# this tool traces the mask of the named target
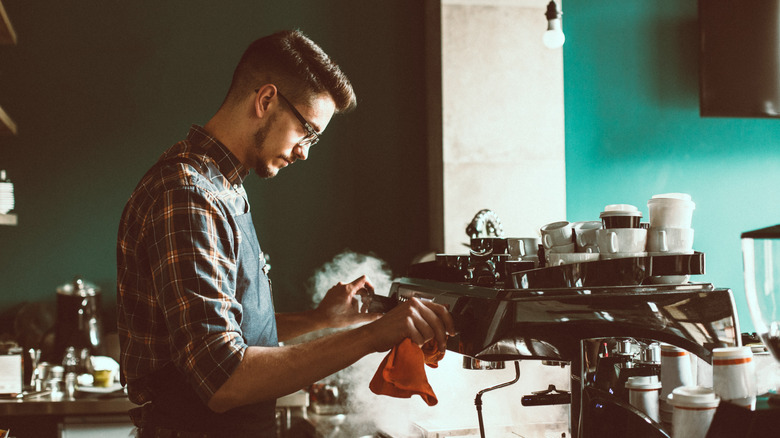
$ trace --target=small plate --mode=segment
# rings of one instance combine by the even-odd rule
[[[115,383],[111,386],[107,387],[101,387],[81,385],[77,386],[77,390],[81,392],[88,393],[102,394],[106,394],[121,390],[123,386],[119,383]]]

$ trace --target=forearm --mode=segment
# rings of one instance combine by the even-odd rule
[[[317,314],[315,310],[307,310],[309,311],[286,313],[276,313],[277,334],[279,341],[283,342],[313,331],[328,328],[327,324]]]
[[[209,408],[217,412],[223,412],[239,406],[277,398],[303,388],[308,385],[352,364],[362,357],[375,351],[370,326],[364,326],[337,333],[306,343],[280,347],[248,347],[240,364],[231,376],[214,395],[208,403]]]

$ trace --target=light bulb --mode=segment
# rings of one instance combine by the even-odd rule
[[[543,37],[543,42],[546,47],[553,49],[562,47],[565,41],[565,36],[560,27],[560,19],[549,20],[548,30],[544,32]],[[557,25],[553,23],[556,21]]]
[[[546,47],[553,49],[562,47],[565,41],[565,36],[562,31],[561,20],[560,18],[562,14],[558,9],[554,0],[551,0],[547,6],[547,9],[545,15],[548,21],[548,26],[547,30],[543,35],[543,42]]]

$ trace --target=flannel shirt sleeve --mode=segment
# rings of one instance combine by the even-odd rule
[[[147,229],[148,250],[156,300],[163,313],[168,330],[171,358],[203,401],[207,402],[229,377],[240,362],[247,346],[243,340],[240,325],[242,309],[236,298],[236,275],[238,242],[240,232],[223,205],[208,192],[194,186],[184,186],[165,191],[152,208]]]

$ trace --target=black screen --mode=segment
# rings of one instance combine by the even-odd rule
[[[779,0],[699,0],[700,52],[700,116],[705,117],[780,117],[780,44],[779,37],[780,15]]]

